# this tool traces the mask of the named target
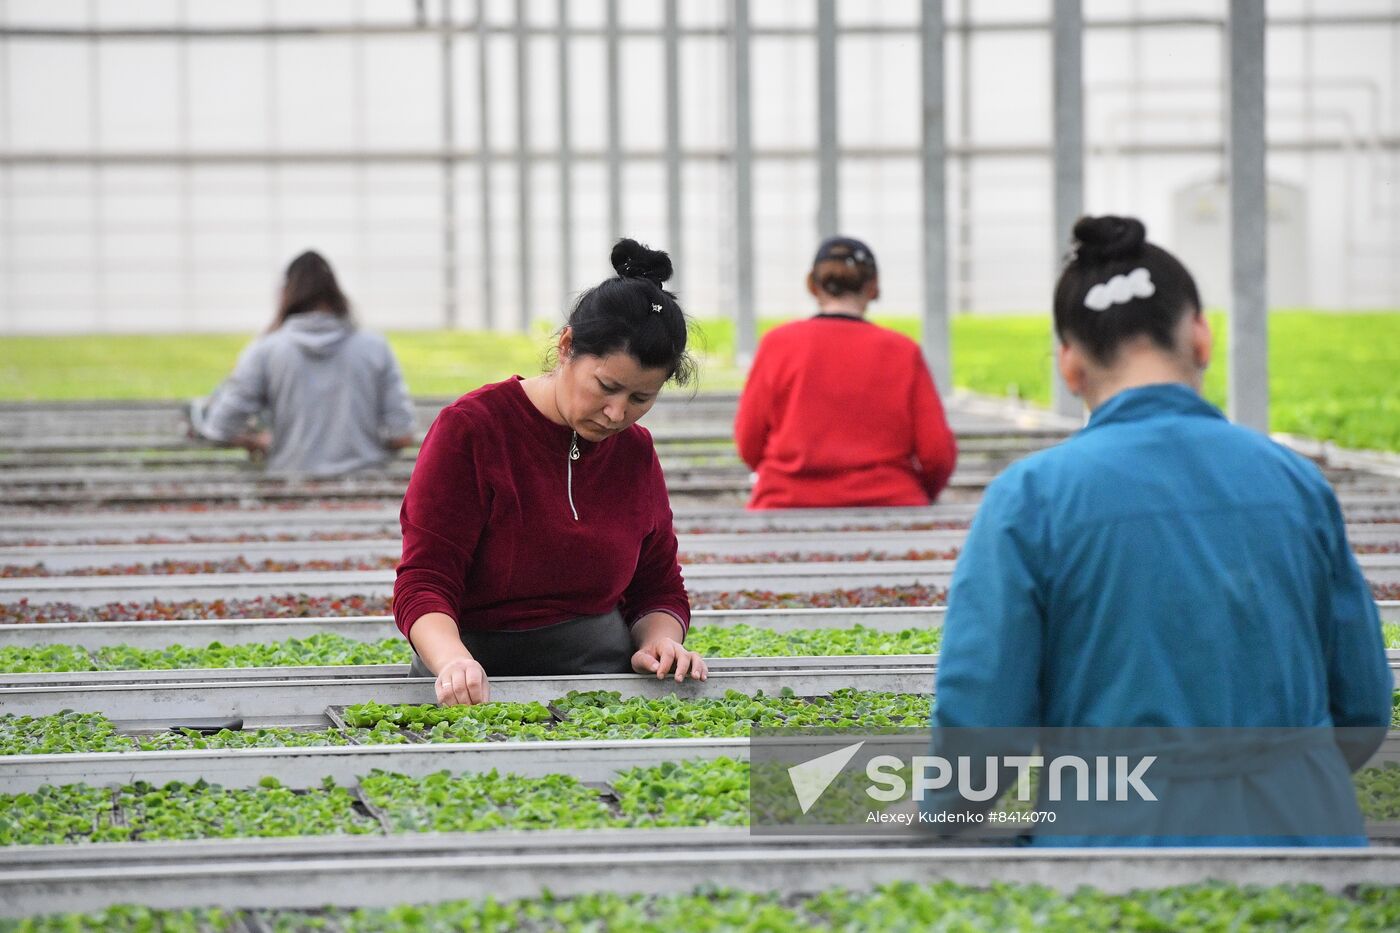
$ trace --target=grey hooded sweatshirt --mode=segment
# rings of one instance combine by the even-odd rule
[[[272,441],[267,470],[278,474],[335,475],[384,465],[393,454],[384,444],[390,439],[410,434],[414,426],[413,406],[395,356],[384,337],[358,330],[346,319],[326,310],[294,314],[278,329],[257,339],[244,350],[233,372],[211,400],[198,430],[212,440],[227,442],[246,432],[250,418],[269,412]]]

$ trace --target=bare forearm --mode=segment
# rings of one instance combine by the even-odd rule
[[[456,622],[445,613],[433,612],[420,617],[410,626],[408,636],[411,644],[426,666],[435,674],[453,660],[473,658],[463,643]]]
[[[667,612],[652,612],[638,620],[631,628],[632,642],[638,648],[659,638],[668,637],[679,643],[684,641],[685,632],[680,622]]]

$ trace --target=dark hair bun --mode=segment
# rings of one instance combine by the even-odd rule
[[[625,238],[618,241],[611,251],[611,262],[618,275],[624,278],[645,278],[660,286],[671,277],[673,270],[668,254],[659,250],[652,250],[630,238]]]
[[[1107,215],[1096,217],[1082,216],[1073,227],[1073,236],[1077,243],[1076,258],[1083,261],[1102,262],[1138,257],[1141,253],[1146,240],[1146,230],[1144,224],[1136,218]]]

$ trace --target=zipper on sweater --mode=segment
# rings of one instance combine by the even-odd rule
[[[580,452],[577,441],[578,436],[575,430],[572,435],[570,449],[568,453],[567,468],[567,489],[569,505],[575,521],[580,520],[572,496],[572,463],[580,458]]]

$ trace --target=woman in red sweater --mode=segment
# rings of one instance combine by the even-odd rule
[[[762,339],[740,398],[735,428],[738,452],[758,476],[748,505],[749,509],[929,505],[946,485],[956,462],[956,443],[918,345],[906,337],[865,320],[868,304],[879,297],[878,271],[872,251],[859,240],[837,236],[822,242],[806,284],[820,308],[814,317],[780,326]]]
[[[661,286],[672,272],[668,255],[623,239],[613,249],[612,263],[618,274],[580,296],[557,340],[558,364],[549,373],[482,386],[441,411],[425,438],[402,505],[403,556],[397,572],[393,603],[395,622],[416,650],[412,676],[434,676],[439,703],[470,704],[489,701],[489,677],[629,672],[705,680],[705,661],[682,646],[690,617],[666,487],[649,432],[635,423],[650,409],[665,382],[687,383],[695,367],[686,350],[688,322],[674,296]]]

